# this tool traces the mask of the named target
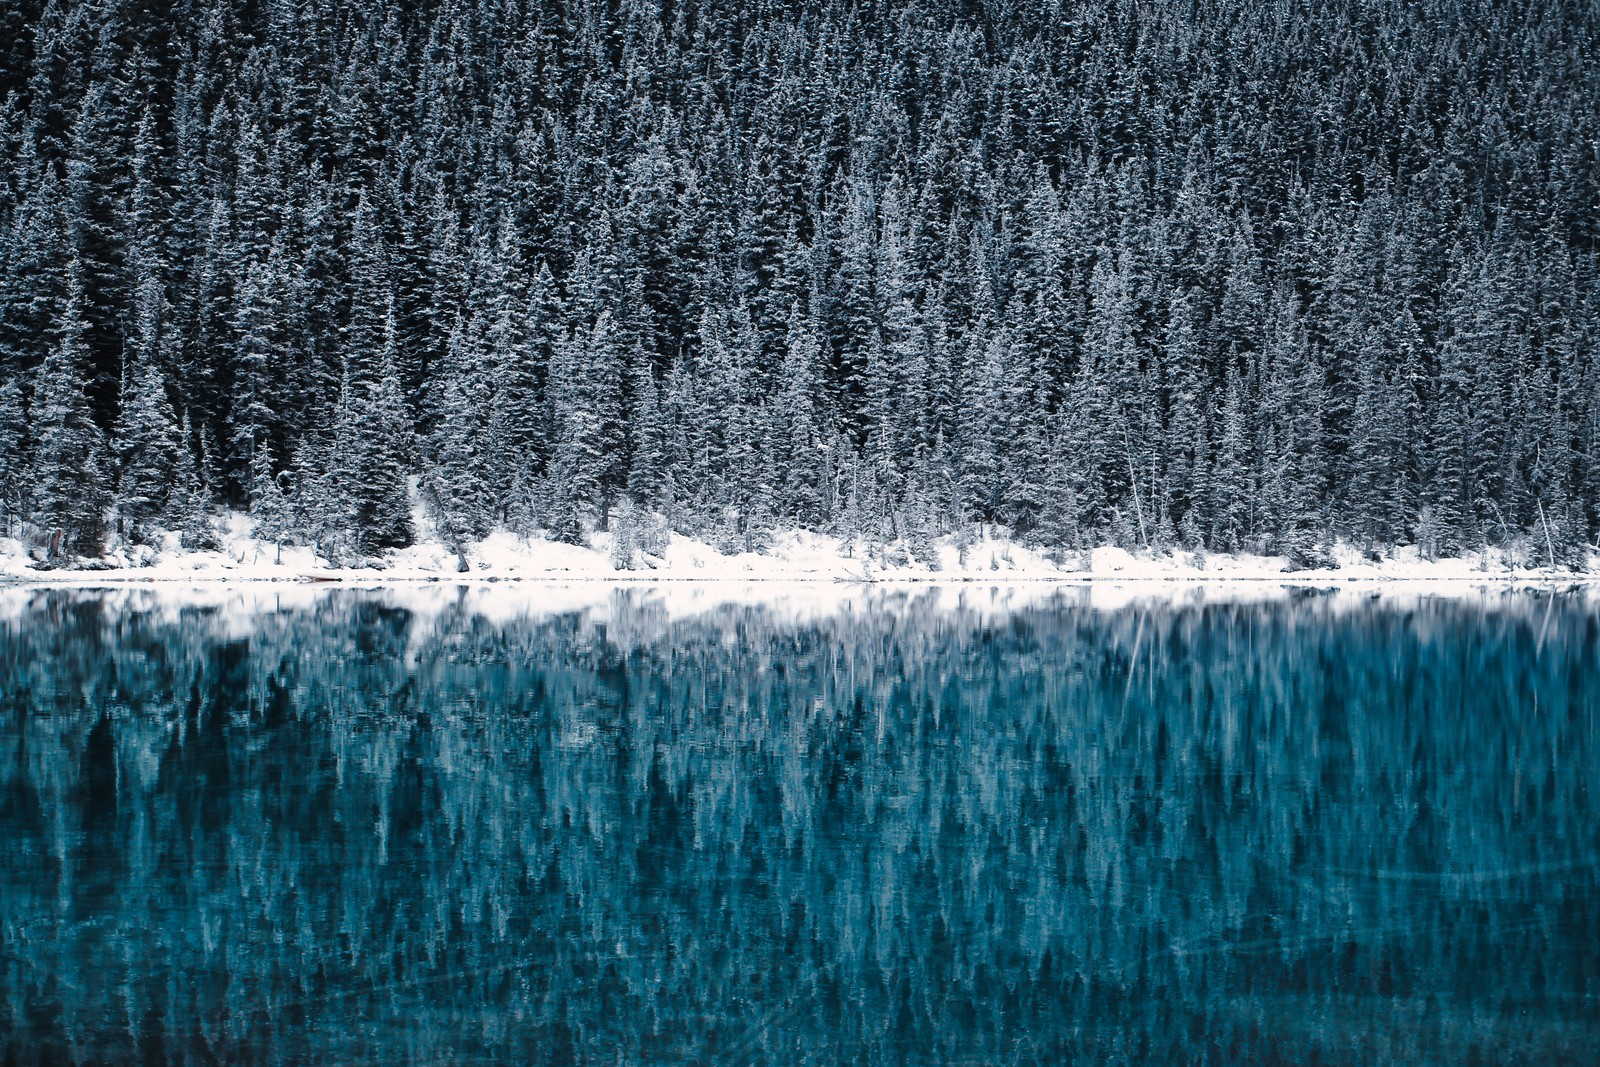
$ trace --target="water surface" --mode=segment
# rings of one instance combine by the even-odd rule
[[[524,589],[216,595],[11,591],[0,603],[0,1042],[4,1062],[742,1063],[1596,1063],[1600,1050],[1600,612],[1581,596],[1509,594],[1463,599],[1280,595],[1246,603],[1140,599],[1104,606],[1073,590],[999,607],[975,591],[853,596],[818,605],[696,602],[645,589],[587,593]]]

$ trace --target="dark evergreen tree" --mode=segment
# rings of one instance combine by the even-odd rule
[[[409,546],[414,540],[408,479],[411,455],[411,426],[400,379],[396,325],[391,311],[384,325],[376,378],[367,385],[354,406],[355,418],[350,432],[354,439],[347,442],[349,453],[351,518],[357,550],[368,555],[377,555],[388,549]]]
[[[207,483],[204,458],[198,434],[194,432],[191,418],[185,410],[179,429],[178,467],[177,478],[169,505],[169,517],[184,547],[195,550],[210,550],[218,546],[212,523],[211,508],[212,489]]]
[[[68,267],[68,288],[55,340],[37,374],[31,413],[31,436],[36,448],[33,463],[34,521],[40,529],[49,559],[96,555],[102,547],[108,503],[105,437],[93,419],[84,366],[89,362],[80,267],[75,259]]]
[[[265,259],[251,265],[239,288],[233,325],[234,348],[229,429],[229,470],[242,487],[242,499],[253,509],[272,492],[274,476],[272,453],[279,417],[276,392],[282,375],[275,363],[282,358],[285,345],[282,292],[282,262],[280,248],[276,244]]]
[[[143,360],[127,372],[116,439],[119,464],[116,498],[119,513],[131,522],[135,530],[155,520],[168,517],[180,468],[179,458],[179,429],[164,375],[152,360]]]
[[[33,471],[31,463],[29,429],[23,391],[19,382],[0,382],[0,532],[9,537],[17,536],[21,531],[21,524],[31,513]]]
[[[430,451],[431,461],[423,479],[425,493],[436,511],[440,534],[459,553],[468,540],[482,536],[491,527],[493,502],[485,477],[483,457],[488,446],[489,412],[482,403],[488,388],[488,377],[481,361],[480,335],[460,319],[452,333],[442,375],[443,397]]]
[[[799,307],[791,308],[779,389],[771,410],[771,427],[766,450],[772,458],[771,477],[774,489],[774,507],[779,517],[803,526],[814,526],[822,520],[821,474],[823,442],[816,412],[818,375],[822,352],[820,340],[813,323],[803,317]]]

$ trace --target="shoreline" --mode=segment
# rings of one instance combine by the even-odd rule
[[[1600,556],[1591,553],[1587,568],[1566,570],[1528,566],[1526,554],[1495,549],[1430,561],[1411,545],[1375,556],[1343,543],[1331,547],[1322,566],[1294,570],[1286,557],[1245,553],[1213,554],[1179,548],[1131,550],[1110,546],[1054,554],[1028,546],[1000,530],[964,540],[949,534],[915,552],[904,542],[872,546],[803,530],[776,531],[758,550],[728,552],[701,540],[673,534],[652,553],[619,554],[610,533],[593,533],[582,546],[514,535],[502,530],[454,551],[432,537],[374,560],[336,566],[306,547],[281,545],[257,539],[249,519],[236,515],[219,530],[218,548],[184,550],[173,535],[164,535],[159,544],[122,548],[75,566],[40,569],[20,542],[0,540],[0,587],[230,585],[362,587],[510,584],[809,586],[989,586],[1194,588],[1208,586],[1275,586],[1560,587],[1600,586]]]
[[[608,585],[642,587],[665,585],[700,586],[788,586],[890,588],[905,586],[1024,586],[1078,588],[1104,586],[1193,587],[1248,585],[1305,587],[1412,586],[1579,588],[1600,587],[1600,574],[1527,572],[1466,575],[1347,574],[1336,571],[1193,574],[1070,574],[1050,575],[1006,573],[991,575],[929,573],[918,575],[849,576],[821,574],[731,574],[722,576],[621,572],[611,575],[576,572],[550,572],[530,574],[386,575],[379,571],[364,573],[268,575],[214,573],[141,575],[135,570],[44,570],[36,577],[12,573],[0,576],[0,588],[172,587],[186,585],[361,589],[389,587],[471,586]]]
[[[1381,585],[1600,586],[1600,576],[1587,574],[1535,574],[1463,576],[1400,575],[1342,575],[1337,572],[1289,572],[1281,574],[1152,575],[1002,575],[996,576],[948,575],[857,577],[821,575],[732,575],[720,577],[665,574],[618,574],[613,576],[555,572],[541,574],[433,576],[364,574],[271,576],[214,574],[141,576],[134,572],[85,570],[81,571],[43,571],[38,578],[12,574],[0,576],[0,588],[64,586],[278,585],[348,587],[508,584],[525,585],[578,583],[644,586],[667,584],[718,585],[817,585],[883,587],[907,585],[1038,585],[1071,587],[1105,585],[1178,585],[1191,586],[1253,584],[1301,586],[1374,584]]]

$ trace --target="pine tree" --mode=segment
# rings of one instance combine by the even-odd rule
[[[1010,317],[1017,323],[1017,345],[1025,353],[1030,372],[1044,388],[1046,404],[1053,408],[1059,405],[1059,392],[1069,377],[1075,355],[1075,342],[1083,327],[1066,286],[1067,256],[1059,196],[1042,165],[1036,167],[1028,197],[1023,207]]]
[[[1048,465],[1052,460],[1047,436],[1050,416],[1044,384],[1031,371],[1029,353],[1015,344],[1009,331],[1001,330],[996,333],[994,360],[1002,379],[1002,419],[998,426],[1005,447],[996,449],[1001,484],[1000,517],[1019,534],[1032,537],[1045,501]]]
[[[68,286],[67,266],[76,260],[70,253],[67,217],[54,167],[48,166],[32,182],[31,195],[11,211],[10,217],[0,221],[7,247],[0,255],[0,379],[19,384],[36,369],[42,354],[47,351]]]
[[[1207,491],[1203,461],[1207,428],[1205,413],[1207,383],[1205,373],[1198,299],[1192,291],[1185,289],[1170,295],[1163,367],[1168,398],[1165,439],[1162,448],[1166,495],[1161,507],[1178,525],[1204,526]]]
[[[29,452],[29,429],[23,391],[19,383],[12,381],[0,382],[0,535],[14,537],[20,533],[20,525],[30,513],[32,476]]]
[[[1047,466],[1040,510],[1035,537],[1038,542],[1047,547],[1058,564],[1066,561],[1068,553],[1082,550],[1086,538],[1079,522],[1083,512],[1078,494],[1084,482],[1074,460],[1066,430],[1068,419],[1060,418],[1050,440],[1051,460]]]
[[[1442,341],[1438,355],[1438,369],[1432,384],[1426,438],[1429,444],[1422,466],[1418,540],[1428,555],[1451,555],[1478,542],[1469,474],[1474,435],[1470,404],[1473,382],[1473,366],[1488,339],[1481,336],[1469,274],[1471,267],[1464,262],[1458,249],[1456,274],[1441,312]]]
[[[282,379],[277,365],[284,351],[283,309],[281,299],[281,248],[276,244],[265,260],[251,265],[239,291],[233,325],[235,341],[234,346],[229,434],[229,471],[242,490],[242,498],[253,511],[272,490],[271,450],[278,421],[275,384]]]
[[[411,428],[400,381],[396,342],[397,334],[392,308],[385,324],[377,377],[357,400],[353,433],[356,439],[349,442],[351,461],[351,517],[357,550],[370,557],[389,549],[405,547],[414,541],[408,485],[408,459],[410,451]]]
[[[820,464],[821,435],[815,408],[821,347],[814,324],[806,319],[797,305],[790,312],[779,391],[772,405],[768,449],[773,458],[774,507],[779,516],[802,526],[815,526],[821,519]]]
[[[108,495],[106,490],[105,445],[102,433],[93,420],[83,368],[87,361],[81,271],[75,259],[68,267],[68,293],[53,343],[37,375],[30,436],[37,444],[33,463],[35,503],[33,518],[45,538],[49,559],[97,555],[103,546]]]
[[[633,386],[631,427],[634,444],[627,485],[628,494],[641,508],[657,508],[662,502],[662,491],[669,459],[668,428],[661,407],[658,388],[647,364],[640,360],[632,372]]]
[[[1213,482],[1212,527],[1208,539],[1211,544],[1225,551],[1236,552],[1249,547],[1252,534],[1251,507],[1254,497],[1252,451],[1249,439],[1246,387],[1237,368],[1229,367],[1227,383],[1219,417],[1221,433],[1217,446],[1217,463]]]
[[[1003,354],[999,346],[971,339],[969,343],[963,389],[964,398],[958,430],[958,478],[963,520],[980,523],[996,521],[1000,498],[1001,470],[996,438],[1003,433],[1005,410]]]
[[[1261,422],[1269,443],[1264,451],[1263,483],[1259,494],[1265,529],[1276,541],[1276,548],[1295,566],[1304,567],[1322,564],[1320,518],[1324,472],[1322,429],[1324,390],[1320,367],[1315,364],[1301,321],[1296,297],[1287,286],[1278,287],[1269,309],[1262,360]]]
[[[483,457],[487,446],[489,414],[480,402],[486,390],[486,375],[481,362],[481,343],[476,329],[459,320],[452,333],[444,376],[439,425],[434,433],[430,450],[431,463],[424,473],[424,488],[437,514],[440,533],[459,555],[468,541],[486,535],[492,522],[493,501],[484,477]]]
[[[178,477],[168,507],[168,518],[184,547],[193,550],[208,550],[217,547],[216,535],[211,522],[211,495],[206,483],[204,457],[198,454],[200,444],[193,430],[192,421],[186,409],[179,428]]]
[[[839,413],[843,429],[862,444],[870,427],[862,404],[867,392],[868,352],[879,323],[873,248],[876,227],[870,197],[863,189],[852,188],[840,195],[843,213],[831,221],[837,267],[830,280],[825,306],[830,352],[829,382],[832,404]]]
[[[175,412],[170,400],[165,377],[152,360],[144,359],[130,369],[125,383],[116,440],[119,463],[119,474],[116,497],[119,512],[131,522],[136,538],[142,526],[166,515],[179,471],[179,429]]]
[[[1409,511],[1402,471],[1405,414],[1397,386],[1371,356],[1361,360],[1356,381],[1357,399],[1352,412],[1347,467],[1346,519],[1354,536],[1368,548],[1396,543],[1404,531],[1404,517]]]
[[[1149,443],[1143,439],[1141,410],[1146,401],[1139,369],[1139,355],[1134,336],[1134,300],[1126,273],[1114,260],[1110,251],[1103,251],[1092,275],[1089,321],[1084,340],[1084,360],[1069,397],[1066,443],[1084,476],[1077,494],[1089,527],[1107,527],[1117,515],[1130,516],[1143,528],[1144,498],[1134,495],[1148,490],[1138,485],[1137,472],[1148,467],[1144,460]]]
[[[606,453],[606,425],[612,383],[608,381],[618,360],[610,312],[602,312],[592,328],[575,332],[562,347],[553,379],[552,395],[555,435],[551,475],[557,506],[550,525],[557,538],[579,544],[585,523],[597,517],[601,503],[602,481],[609,462]]]
[[[342,492],[343,474],[338,456],[339,430],[347,425],[341,391],[331,430],[303,436],[290,463],[291,474],[283,503],[284,520],[281,531],[261,531],[262,535],[277,538],[279,533],[297,543],[311,545],[324,560],[342,559],[345,545],[344,530],[348,521],[348,500]]]
[[[484,359],[493,379],[486,465],[490,491],[497,503],[497,510],[503,519],[515,487],[525,485],[543,441],[539,388],[540,369],[536,364],[535,334],[546,326],[539,316],[541,301],[530,302],[520,257],[520,243],[510,211],[503,211],[497,229],[497,240],[492,250],[484,250],[474,299],[475,313],[484,324],[482,334],[485,347]]]
[[[394,289],[389,251],[380,228],[373,196],[364,193],[358,199],[350,242],[349,263],[349,318],[342,335],[344,367],[357,394],[364,395],[379,378],[382,352],[394,307]]]

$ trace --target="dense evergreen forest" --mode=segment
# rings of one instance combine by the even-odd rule
[[[722,545],[758,548],[771,530],[797,526],[915,545],[986,522],[1040,545],[1199,546],[1319,559],[1337,538],[1371,549],[1414,542],[1429,556],[1516,542],[1543,562],[1574,563],[1600,526],[1599,304],[1600,6],[1556,0],[1113,0],[1109,3],[780,0],[9,0],[0,13],[0,529],[65,559],[168,527],[203,545],[216,508],[249,509],[267,535],[354,560],[414,539],[413,489],[456,544],[500,527],[567,540],[639,513]]]

